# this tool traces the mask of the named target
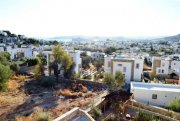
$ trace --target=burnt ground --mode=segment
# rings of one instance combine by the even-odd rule
[[[34,112],[34,110],[38,107],[47,112],[54,118],[55,118],[70,110],[75,107],[81,107],[82,109],[86,109],[90,107],[98,100],[100,95],[103,94],[104,90],[103,88],[98,90],[99,89],[93,90],[91,84],[90,87],[92,88],[88,88],[88,85],[82,85],[81,83],[80,87],[82,87],[86,89],[88,89],[84,91],[71,89],[72,85],[80,85],[75,83],[60,82],[56,83],[55,86],[50,87],[46,88],[40,85],[37,79],[28,77],[24,79],[17,79],[19,78],[11,79],[8,84],[10,89],[6,92],[1,92],[0,95],[0,119],[15,119],[15,117],[20,116],[27,116]],[[67,92],[67,89],[70,94],[69,93],[56,93],[59,92],[65,91]],[[77,96],[72,96],[72,94]]]

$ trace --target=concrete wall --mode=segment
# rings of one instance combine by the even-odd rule
[[[104,71],[110,73],[111,73],[111,59],[114,57],[110,56],[106,56],[104,59]]]
[[[144,60],[142,59],[135,59],[134,69],[133,73],[134,71],[134,77],[133,81],[141,81],[142,71],[143,73],[143,68]],[[139,64],[139,68],[135,67],[138,65],[136,64]]]
[[[134,95],[134,99],[139,102],[141,103],[153,105],[158,106],[166,106],[164,107],[168,106],[169,102],[175,99],[180,98],[180,94],[179,92],[161,91],[153,90],[137,89],[131,89],[131,91]],[[157,99],[152,99],[152,95],[155,94],[157,94]]]
[[[172,61],[171,64],[171,70],[175,72],[176,74],[180,76],[180,61]]]
[[[81,108],[76,107],[71,110],[65,113],[59,117],[53,120],[54,121],[72,121],[70,120],[74,121],[78,121],[79,120],[78,117],[85,117],[87,121],[95,121],[88,113],[83,110],[79,109]]]

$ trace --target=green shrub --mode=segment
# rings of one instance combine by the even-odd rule
[[[102,116],[102,112],[98,107],[94,106],[93,105],[91,112],[92,117],[96,119],[98,117]]]
[[[7,83],[6,85],[7,80],[11,77],[12,73],[12,72],[9,67],[10,66],[5,66],[1,64],[0,65],[0,91],[5,91],[7,88]]]
[[[20,61],[26,61],[28,59],[26,57],[22,57],[21,56]]]
[[[104,121],[118,121],[117,117],[113,114],[111,114],[109,118],[106,120]]]
[[[48,113],[44,112],[38,112],[35,117],[35,121],[51,121],[51,117]]]
[[[141,110],[135,118],[134,121],[162,121],[160,118],[153,115],[149,113],[141,112]]]
[[[18,64],[14,63],[10,65],[10,69],[15,72],[19,71],[20,68]]]
[[[32,59],[28,59],[26,62],[28,63],[28,66],[33,66],[38,64],[39,62],[40,61],[36,58]]]
[[[179,112],[180,112],[180,99],[176,99],[172,101],[171,101],[169,105],[169,108],[174,111]]]

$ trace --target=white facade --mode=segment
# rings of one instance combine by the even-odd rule
[[[19,57],[19,56],[29,58],[33,58],[33,52],[31,48],[13,48],[10,46],[7,47],[7,52],[10,53],[11,57],[11,59],[15,59]]]
[[[4,47],[0,47],[0,52],[3,51],[4,51]]]
[[[98,52],[92,52],[91,55],[92,60],[102,60],[104,58],[105,54],[106,53]]]
[[[116,71],[121,71],[124,76],[125,76],[125,80],[128,84],[129,83],[132,81],[141,81],[141,77],[143,70],[143,65],[144,59],[142,58],[133,58],[125,56],[115,56],[109,55],[111,56],[105,56],[104,61],[104,71],[109,73],[113,73],[111,74],[115,75]]]
[[[106,55],[104,59],[104,71],[110,73],[111,73],[111,59],[115,58],[114,57],[113,55],[107,55],[109,56]]]
[[[74,52],[69,52],[70,56],[72,57],[73,61],[75,64],[74,71],[75,73],[79,73],[81,69],[82,65],[82,59],[80,57],[80,52],[78,52],[72,51]]]
[[[170,68],[169,73],[172,73],[173,72],[180,76],[180,59],[179,61],[175,60],[171,62],[171,70]]]
[[[143,83],[135,82],[131,82],[131,93],[133,93],[134,97],[135,100],[141,103],[152,105],[159,106],[167,107],[172,100],[180,98],[180,86],[174,85],[163,84],[151,83]]]
[[[170,62],[169,60],[161,60],[161,62],[160,67],[157,67],[156,70],[156,74],[169,74],[169,70]]]
[[[176,73],[175,74],[180,76],[180,59],[179,61],[180,57],[179,59],[174,59],[174,56],[169,56],[171,57],[161,58],[157,57],[153,57],[153,61],[152,66],[153,70],[155,71],[157,75],[167,75],[172,73]],[[177,58],[179,57],[177,56],[176,56]]]

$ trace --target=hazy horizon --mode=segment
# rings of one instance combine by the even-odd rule
[[[29,37],[33,37],[48,38],[62,36],[88,36],[109,37],[107,36],[115,37],[119,36],[132,38],[133,37],[160,37],[176,35],[180,33],[180,0],[17,0],[5,0],[0,2],[0,30],[10,30],[12,33],[25,35]]]

